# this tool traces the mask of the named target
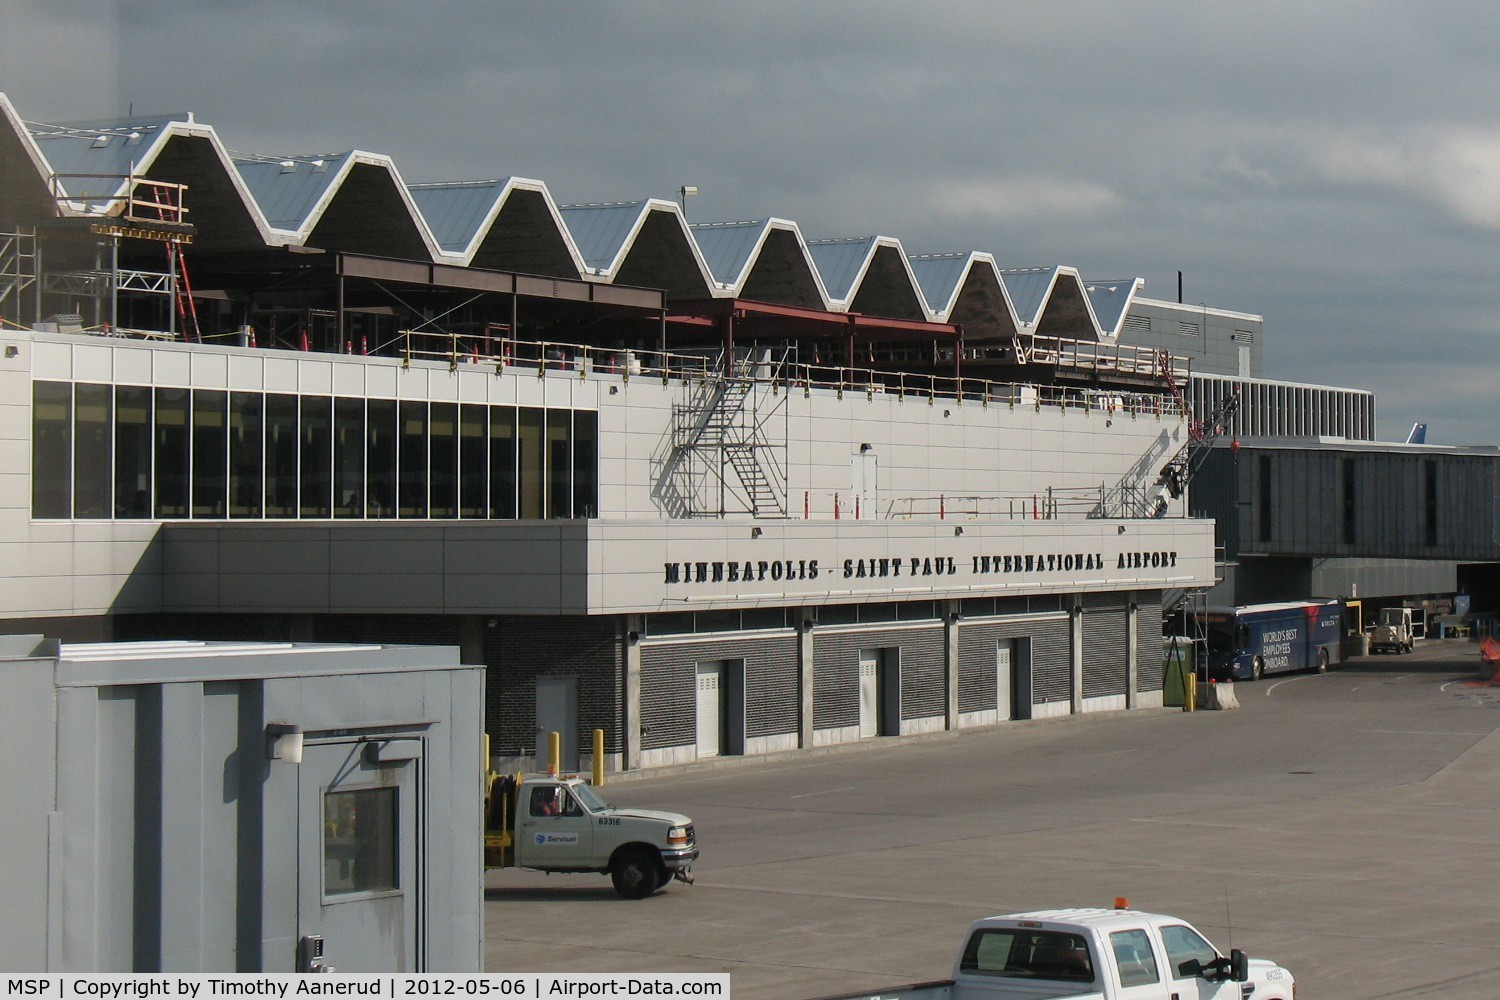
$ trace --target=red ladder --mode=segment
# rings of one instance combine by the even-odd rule
[[[201,343],[202,337],[185,256],[181,244],[170,240],[167,245],[169,266],[173,274],[174,304],[180,320],[184,340],[188,340],[191,330],[191,340]]]

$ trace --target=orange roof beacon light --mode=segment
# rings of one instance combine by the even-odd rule
[[[1118,910],[1127,910],[1131,907],[1128,898],[1124,897],[1116,897],[1114,901],[1114,908]]]

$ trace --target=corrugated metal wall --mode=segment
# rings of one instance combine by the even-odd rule
[[[1145,591],[1134,594],[1137,606],[1137,688],[1138,692],[1157,691],[1162,689],[1163,673],[1161,596],[1159,592]]]
[[[642,749],[647,750],[690,744],[696,741],[696,665],[701,662],[743,659],[745,667],[745,734],[747,739],[797,733],[800,701],[797,635],[790,633],[784,635],[644,645],[641,650],[641,714],[647,728],[642,737]]]
[[[899,648],[901,679],[901,716],[902,720],[944,715],[946,698],[944,629],[940,623],[913,629],[876,629],[814,634],[814,725],[816,729],[857,726],[859,722],[859,654],[861,650]]]
[[[1129,593],[1083,594],[1082,638],[1083,698],[1123,694],[1127,689],[1129,637],[1128,615]]]
[[[1231,560],[1240,554],[1405,559],[1500,560],[1500,547],[1494,535],[1494,499],[1500,476],[1500,456],[1327,448],[1263,447],[1242,444],[1238,452],[1218,447],[1210,453],[1190,487],[1191,510],[1218,521],[1218,536]]]
[[[1018,638],[1031,638],[1033,665],[1038,661],[1067,664],[1069,660],[1069,640],[1066,614],[1045,619],[1027,618],[1016,620],[965,619],[959,631],[958,711],[964,713],[996,709],[996,654],[998,643]],[[1067,698],[1068,684],[1064,675],[1063,698]],[[1040,699],[1034,689],[1034,698]]]

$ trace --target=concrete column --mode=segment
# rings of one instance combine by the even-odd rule
[[[1081,714],[1083,707],[1083,609],[1081,604],[1075,603],[1070,610],[1070,649],[1071,671],[1071,713]]]
[[[960,602],[955,600],[945,602],[944,626],[945,644],[946,715],[945,728],[950,731],[958,728],[959,644]]]
[[[641,760],[641,670],[640,637],[644,616],[627,614],[624,618],[624,681],[622,721],[624,728],[624,743],[621,770],[630,770],[639,768]]]
[[[798,652],[800,699],[799,716],[799,747],[806,749],[814,745],[814,704],[815,650],[813,636],[814,621],[809,616],[810,609],[798,609]]]
[[[1138,708],[1138,674],[1139,670],[1138,651],[1139,610],[1137,604],[1133,601],[1128,604],[1127,623],[1127,637],[1128,641],[1127,652],[1126,703],[1128,709]]]

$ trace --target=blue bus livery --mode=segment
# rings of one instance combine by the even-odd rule
[[[1200,613],[1206,635],[1206,647],[1198,652],[1198,674],[1212,680],[1259,679],[1266,674],[1307,670],[1326,671],[1330,664],[1343,662],[1344,607],[1340,601],[1328,600],[1208,608]]]

